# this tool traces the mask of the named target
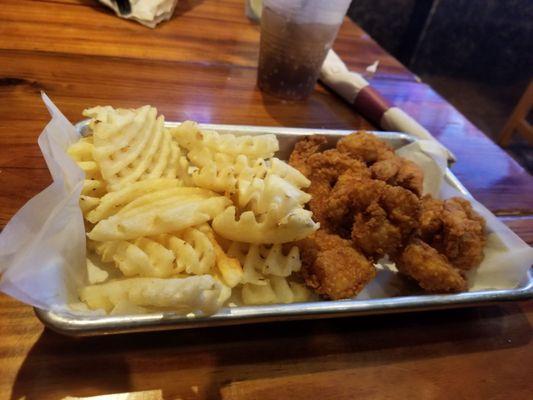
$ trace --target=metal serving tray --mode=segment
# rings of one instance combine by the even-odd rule
[[[379,314],[447,308],[486,304],[504,301],[528,299],[533,297],[533,275],[530,268],[528,275],[517,288],[506,290],[491,290],[442,295],[412,294],[405,296],[380,299],[327,301],[315,301],[302,303],[226,308],[209,317],[189,317],[167,312],[128,316],[85,316],[35,309],[36,316],[49,328],[63,334],[73,336],[92,336],[132,332],[195,328],[273,321]],[[302,136],[310,134],[322,134],[328,136],[333,144],[341,137],[352,132],[347,130],[312,129],[203,124],[201,128],[239,135],[253,135],[271,133],[276,134],[280,143],[280,150],[277,156],[282,159],[287,159],[296,141]],[[373,132],[396,149],[417,140],[399,132]],[[445,178],[456,188],[467,196],[469,193],[451,171],[447,170]],[[86,133],[88,121],[82,121],[75,126],[82,135]],[[176,122],[167,122],[166,126],[171,127],[180,124]]]

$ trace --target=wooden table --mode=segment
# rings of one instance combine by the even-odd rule
[[[67,395],[82,396],[162,388],[166,399],[293,399],[491,398],[526,398],[531,392],[533,303],[521,303],[439,312],[283,323],[73,340],[43,329],[29,307],[0,294],[0,398],[59,399]],[[320,86],[307,103],[285,103],[260,93],[255,86],[259,28],[244,17],[243,0],[183,1],[173,20],[153,30],[119,19],[93,0],[3,0],[0,13],[0,227],[26,202],[51,182],[36,139],[49,118],[38,96],[43,89],[72,122],[80,119],[82,109],[99,103],[125,107],[155,104],[168,120],[194,119],[203,122],[355,129],[373,127],[334,95]],[[437,94],[370,39],[361,29],[346,19],[334,48],[353,70],[360,71],[378,59],[381,67],[371,83],[391,102],[407,110],[458,156],[453,170],[471,192],[529,243],[533,243],[533,182],[532,177]]]

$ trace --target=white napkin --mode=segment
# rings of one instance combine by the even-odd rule
[[[333,50],[330,50],[321,68],[320,79],[323,83],[342,97],[351,104],[353,104],[357,96],[365,87],[369,86],[369,82],[360,74],[349,70],[345,64]],[[422,139],[435,141],[447,155],[447,159],[455,160],[454,155],[431,135],[427,130],[405,112],[397,107],[392,106],[382,114],[380,122],[381,127],[386,130],[391,131],[403,132]]]
[[[134,20],[148,27],[153,28],[158,24],[163,21],[170,19],[172,16],[178,0],[130,0],[131,9],[131,13],[126,15],[121,14],[117,5],[114,0],[98,0],[102,3],[114,10],[116,14],[120,17]]]

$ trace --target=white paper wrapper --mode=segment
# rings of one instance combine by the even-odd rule
[[[337,93],[349,103],[353,104],[357,96],[365,87],[369,86],[369,82],[360,74],[349,70],[345,64],[337,54],[331,49],[327,55],[321,68],[320,79],[324,84]],[[456,157],[430,134],[431,133],[410,116],[402,110],[396,107],[391,107],[386,110],[381,118],[380,124],[383,129],[390,131],[404,132],[420,139],[433,141],[443,148],[447,155],[448,159],[454,161]],[[374,74],[380,61],[376,61],[373,65],[369,67]]]
[[[76,287],[85,283],[85,234],[82,215],[78,203],[84,177],[83,172],[66,153],[66,148],[79,139],[79,135],[75,129],[47,97],[42,96],[52,118],[39,137],[38,142],[53,179],[53,183],[23,206],[5,227],[0,236],[0,270],[3,274],[0,283],[0,290],[23,302],[39,308],[49,309],[62,308],[77,298]]]
[[[113,0],[99,0],[99,1],[115,11],[118,17],[134,20],[150,28],[154,28],[161,22],[170,19],[172,16],[178,0],[130,0],[131,9],[131,13],[127,15],[123,15],[121,14],[117,5]]]
[[[79,136],[73,125],[69,123],[51,101],[43,93],[43,99],[53,118],[39,137],[39,144],[53,178],[53,183],[27,203],[11,220],[0,235],[0,290],[32,306],[59,311],[67,309],[69,303],[77,303],[77,288],[87,283],[85,260],[85,235],[82,214],[77,204],[84,177],[82,172],[66,153],[68,146],[78,140]],[[471,290],[515,288],[524,277],[533,260],[533,250],[478,202],[468,197],[475,209],[486,219],[489,232],[489,239],[485,252],[486,256],[480,267],[471,273],[470,280]],[[446,198],[453,196],[464,196],[443,179],[447,158],[440,147],[431,141],[420,141],[400,149],[398,153],[420,165],[426,173],[424,191]],[[401,279],[389,271],[384,271],[361,293],[360,298],[375,298],[396,295],[396,289]],[[78,307],[78,313],[89,313],[82,308]]]

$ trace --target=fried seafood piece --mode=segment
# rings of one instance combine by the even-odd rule
[[[392,223],[389,219],[385,210],[376,203],[372,203],[363,213],[356,214],[353,224],[351,234],[352,240],[356,247],[360,248],[365,255],[375,260],[378,260],[387,254],[394,255],[398,253],[402,247],[403,243],[402,234],[400,228]]]
[[[421,196],[423,188],[424,173],[418,165],[411,161],[395,155],[392,157],[378,161],[371,166],[370,168],[373,178],[381,180],[393,186],[399,186],[409,190],[418,196]]]
[[[386,185],[382,193],[379,203],[386,211],[389,219],[392,223],[400,228],[403,236],[408,236],[418,227],[418,223],[420,216],[420,202],[417,196],[408,190],[401,187],[395,187]]]
[[[325,215],[330,224],[337,227],[339,234],[345,236],[344,231],[348,231],[355,245],[363,251],[369,258],[378,259],[387,254],[394,255],[400,250],[418,225],[419,213],[419,200],[417,196],[405,189],[388,185],[381,181],[355,175],[351,173],[345,173],[340,177],[325,204]]]
[[[335,185],[340,175],[348,171],[352,174],[365,177],[370,177],[370,172],[363,162],[341,153],[333,148],[320,153],[317,153],[309,157],[308,162],[311,171],[309,177],[311,183],[308,192],[312,197],[309,203],[309,207],[313,213],[314,219],[320,223],[322,228],[328,229],[329,225],[325,212],[331,191]]]
[[[318,179],[326,179],[332,186],[337,180],[340,175],[349,170],[370,177],[370,172],[364,163],[358,159],[355,159],[335,149],[330,149],[323,152],[316,153],[310,156],[308,160],[308,164],[311,168],[310,179],[314,177]]]
[[[436,199],[429,195],[426,195],[421,198],[420,207],[419,229],[421,236],[425,238],[437,235],[442,228],[442,216],[444,209],[444,200]]]
[[[445,256],[441,254],[435,249],[419,239],[414,239],[395,260],[399,272],[412,278],[425,290],[431,292],[459,292],[467,289],[467,283],[461,272],[452,265]]]
[[[387,144],[374,135],[366,132],[356,132],[342,138],[337,142],[337,150],[352,157],[362,160],[369,165],[370,165],[378,161],[385,160],[394,157],[394,150]]]
[[[309,157],[318,152],[327,145],[327,140],[325,136],[321,135],[310,135],[297,142],[289,158],[289,164],[299,170],[304,176],[309,177],[311,170],[311,168],[308,163]]]
[[[468,270],[479,265],[484,257],[483,250],[486,243],[485,228],[485,220],[474,211],[471,204],[467,200],[457,197],[452,198],[444,201],[430,198],[425,196],[422,200],[420,223],[420,236],[432,246],[445,255],[454,266],[462,270]]]
[[[380,198],[386,186],[385,182],[370,179],[367,175],[362,175],[356,172],[348,171],[340,176],[331,192],[325,205],[326,209],[325,214],[331,223],[340,227],[347,227],[350,231],[355,213],[366,210],[371,204]]]
[[[414,194],[404,188],[384,185],[379,197],[364,210],[356,212],[351,234],[354,244],[362,250],[364,254],[376,260],[386,255],[395,256],[403,248],[418,225],[419,211],[419,200]]]
[[[468,270],[480,264],[484,256],[483,250],[486,243],[486,238],[484,233],[485,227],[485,221],[473,209],[471,205],[467,200],[460,198],[453,198],[445,201],[444,206],[443,223],[444,229],[442,243],[437,248],[452,262],[454,266],[463,270]]]
[[[351,298],[361,291],[364,286],[375,277],[376,271],[374,266],[364,255],[354,248],[349,241],[332,234],[319,230],[306,239],[297,242],[302,258],[302,274],[307,285],[324,298],[335,299]]]
[[[328,199],[331,189],[329,185],[325,182],[319,181],[315,181],[311,180],[311,184],[308,189],[308,193],[312,196],[308,204],[309,208],[313,214],[313,220],[314,220],[320,223],[320,228],[327,230],[333,229],[327,218],[325,212],[327,205]]]

